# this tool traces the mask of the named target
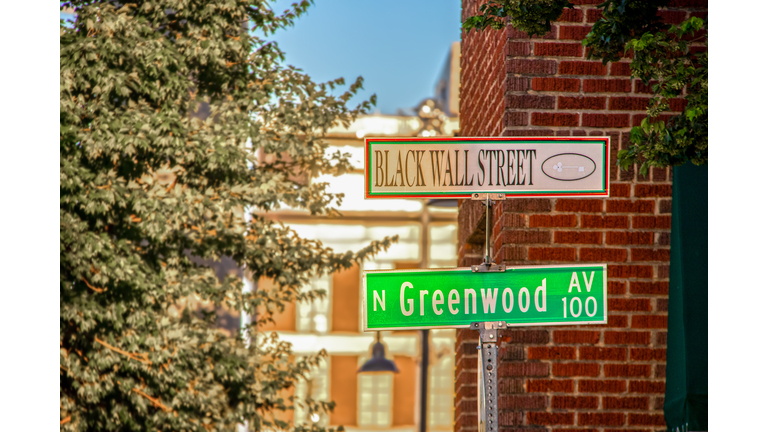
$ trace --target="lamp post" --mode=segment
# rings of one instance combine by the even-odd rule
[[[380,341],[380,332],[377,331],[376,341],[372,349],[372,358],[366,361],[356,373],[377,372],[388,372],[399,373],[399,370],[394,362],[386,358],[385,347]]]

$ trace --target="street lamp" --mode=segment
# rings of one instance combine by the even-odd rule
[[[356,373],[377,372],[387,372],[400,373],[394,362],[385,357],[385,347],[380,341],[380,332],[377,332],[376,341],[372,349],[372,358],[366,361]]]

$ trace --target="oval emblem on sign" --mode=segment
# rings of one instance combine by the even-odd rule
[[[565,181],[574,181],[584,179],[596,171],[596,163],[590,158],[584,155],[573,153],[563,153],[551,157],[545,160],[542,164],[542,172],[549,177],[556,180]]]

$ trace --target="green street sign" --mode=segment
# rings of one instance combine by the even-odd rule
[[[364,331],[445,328],[468,328],[472,322],[506,322],[508,326],[522,326],[600,324],[607,324],[607,273],[605,264],[586,264],[582,265],[565,265],[508,267],[505,272],[472,272],[470,268],[368,271],[363,271]]]

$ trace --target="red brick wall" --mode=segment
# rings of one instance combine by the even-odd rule
[[[609,324],[598,326],[533,327],[503,331],[499,375],[500,431],[664,431],[663,408],[666,354],[671,194],[671,169],[655,169],[643,178],[636,170],[618,171],[615,154],[628,144],[629,130],[644,117],[649,90],[638,81],[629,79],[629,59],[607,65],[585,60],[580,41],[600,15],[595,6],[600,0],[571,0],[578,6],[567,11],[546,36],[529,38],[510,27],[505,31],[462,34],[461,129],[462,136],[611,136],[611,196],[607,199],[510,199],[495,207],[492,237],[494,260],[508,265],[596,262],[608,263]],[[477,430],[476,395],[477,331],[461,330],[457,334],[455,431]],[[479,202],[461,201],[459,211],[459,266],[481,263],[485,233],[485,211]],[[679,22],[692,15],[706,16],[707,0],[672,0],[662,15],[669,22]],[[463,0],[463,19],[475,12],[479,2]],[[681,101],[673,104],[674,109],[682,110]],[[504,77],[497,75],[502,64]]]

